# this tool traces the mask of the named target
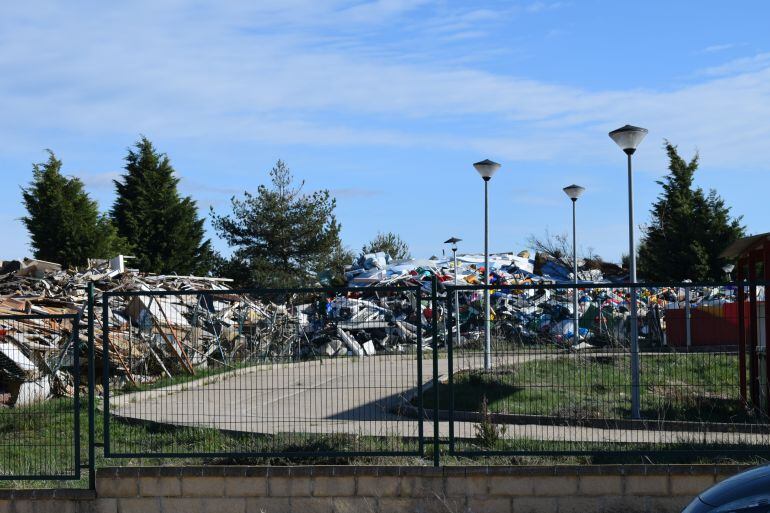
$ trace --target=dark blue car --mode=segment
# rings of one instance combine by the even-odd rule
[[[682,513],[770,513],[770,465],[765,465],[742,473],[729,478],[713,486],[699,495],[684,509]]]

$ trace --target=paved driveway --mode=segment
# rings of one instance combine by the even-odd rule
[[[124,417],[178,425],[206,427],[253,433],[340,433],[375,436],[418,436],[419,424],[415,419],[396,415],[392,412],[416,394],[418,389],[417,362],[414,356],[388,356],[340,358],[284,364],[260,365],[161,389],[112,397],[109,404],[112,412]],[[507,426],[505,437],[583,442],[688,443],[767,443],[770,438],[766,433],[735,433],[696,431],[635,430],[517,424]],[[483,363],[481,356],[466,356],[454,368],[480,368]],[[457,436],[472,437],[475,431],[472,422],[454,422]],[[535,353],[508,356],[508,363],[513,364],[537,358],[558,357]],[[428,383],[432,377],[432,359],[422,360],[422,383]],[[439,376],[447,376],[447,359],[439,358]],[[425,435],[432,435],[432,421],[424,421]],[[448,436],[448,422],[440,422],[441,436]]]

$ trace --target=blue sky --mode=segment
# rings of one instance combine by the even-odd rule
[[[64,173],[81,177],[104,210],[110,207],[127,148],[143,133],[169,156],[182,179],[181,190],[197,199],[202,214],[227,211],[231,195],[255,190],[278,158],[284,159],[308,190],[328,187],[336,196],[344,243],[355,250],[380,230],[401,233],[418,257],[440,252],[443,240],[453,235],[463,238],[462,251],[482,250],[483,187],[471,164],[488,157],[504,165],[490,185],[492,251],[521,250],[529,234],[563,233],[571,229],[570,205],[560,188],[575,182],[588,189],[579,203],[579,245],[616,260],[627,246],[625,158],[606,133],[628,122],[651,130],[637,154],[636,197],[638,223],[644,223],[659,189],[654,181],[667,171],[662,141],[669,138],[688,159],[697,149],[703,158],[696,184],[717,190],[753,233],[770,230],[766,202],[770,156],[770,4],[762,1],[728,2],[507,1],[501,2],[299,0],[172,2],[5,2],[0,5],[0,233],[4,244],[0,259],[31,254],[23,225],[20,186],[30,182],[32,163],[45,160],[44,148],[51,148],[64,162]],[[210,232],[217,248],[228,249]]]

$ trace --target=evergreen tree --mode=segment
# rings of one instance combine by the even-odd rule
[[[343,249],[339,238],[340,226],[334,215],[336,203],[327,189],[304,195],[301,191],[303,181],[297,187],[289,169],[280,159],[270,172],[271,186],[260,185],[255,196],[245,191],[243,199],[232,198],[232,215],[217,215],[212,211],[212,223],[220,237],[224,238],[234,250],[232,257],[221,266],[220,274],[235,279],[241,286],[284,287],[306,285],[312,285],[319,281],[319,273],[330,270],[336,270],[335,274],[338,281],[343,259],[350,258],[350,254]]]
[[[400,236],[392,232],[378,233],[375,238],[363,246],[362,253],[370,253],[383,252],[387,254],[392,258],[396,260],[407,259],[411,258],[409,246]]]
[[[159,273],[197,274],[202,275],[209,272],[213,261],[213,255],[209,239],[204,240],[204,219],[198,217],[196,202],[189,197],[180,197],[177,187],[179,182],[168,156],[157,151],[146,137],[141,137],[133,149],[129,147],[124,173],[121,181],[115,181],[116,197],[111,214],[120,235],[126,238],[136,259],[135,264],[141,271]]]
[[[22,195],[27,214],[22,220],[29,233],[35,258],[59,263],[66,267],[87,265],[87,258],[109,258],[121,252],[126,246],[108,217],[99,213],[97,203],[91,199],[84,190],[83,183],[77,178],[68,178],[61,174],[62,161],[58,160],[52,151],[48,150],[49,156],[47,161],[43,163],[33,164],[33,179],[28,188],[22,188]]]
[[[690,279],[694,281],[719,280],[723,277],[722,267],[725,263],[718,256],[730,243],[744,235],[744,228],[741,224],[741,217],[731,219],[730,210],[713,189],[707,194],[700,188],[693,188],[693,178],[700,162],[697,153],[688,163],[680,157],[675,146],[666,141],[665,146],[669,159],[669,175],[657,182],[664,189],[651,209],[651,223],[646,229],[639,248],[639,275],[647,280],[658,281]]]

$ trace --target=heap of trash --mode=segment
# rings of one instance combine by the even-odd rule
[[[34,260],[0,262],[0,405],[23,405],[53,396],[69,395],[73,393],[75,361],[79,357],[81,376],[85,376],[87,360],[87,318],[88,286],[92,283],[95,291],[94,346],[96,362],[108,358],[110,379],[117,384],[137,386],[185,374],[194,376],[209,367],[234,368],[249,363],[347,355],[366,356],[381,352],[403,352],[413,350],[418,340],[418,326],[425,323],[414,293],[396,290],[391,294],[360,292],[348,293],[286,293],[234,294],[225,278],[146,274],[126,267],[127,256],[108,260],[92,260],[84,271],[66,270],[56,263]],[[75,323],[62,315],[80,318],[79,354],[75,355]]]
[[[75,358],[79,358],[81,374],[86,372],[86,321],[89,283],[93,283],[97,298],[104,292],[163,290],[176,291],[189,289],[200,290],[219,290],[229,280],[220,278],[149,275],[125,268],[127,257],[119,256],[111,260],[92,260],[88,268],[82,271],[64,270],[59,264],[38,260],[8,261],[0,262],[0,405],[18,405],[31,403],[50,396],[71,395],[74,384],[73,373]],[[140,355],[145,348],[126,343],[117,332],[109,337],[109,358],[117,367],[132,355]],[[135,297],[123,305],[124,311],[136,314],[131,322],[136,322],[142,311],[141,298]],[[76,332],[74,319],[81,320],[79,334],[80,354],[74,354]],[[96,340],[100,340],[103,328],[100,316],[95,315]],[[102,345],[97,343],[95,348],[97,359],[102,355]],[[110,327],[121,329],[117,320],[110,319]],[[168,356],[162,351],[157,356],[162,359]],[[123,371],[130,376],[130,369],[124,366]]]
[[[630,289],[616,285],[628,281],[627,271],[616,264],[586,259],[578,261],[577,284],[578,330],[575,334],[574,313],[574,286],[559,287],[560,283],[573,285],[575,278],[568,261],[537,253],[533,259],[526,250],[519,253],[502,253],[489,255],[489,282],[492,287],[490,302],[494,337],[524,344],[558,344],[569,350],[589,349],[600,346],[628,347],[630,333]],[[461,288],[470,285],[484,284],[484,256],[476,254],[456,255],[456,269],[454,257],[434,257],[430,259],[393,261],[386,253],[362,254],[345,275],[350,287],[420,285],[429,294],[433,281],[437,282],[439,296],[445,296],[446,283],[462,287],[455,293],[459,322],[451,321],[452,326],[443,325],[443,338],[453,331],[454,344],[477,344],[483,333],[483,290]],[[637,308],[640,335],[651,345],[668,346],[666,314],[672,311],[683,312],[688,301],[691,308],[730,323],[736,316],[725,312],[725,305],[735,305],[735,287],[647,287],[638,289]],[[721,332],[738,333],[733,327],[719,325]],[[738,342],[731,335],[723,341],[725,346]],[[446,322],[447,312],[437,312]]]
[[[145,274],[127,267],[130,257],[91,261],[84,270],[67,270],[55,263],[33,260],[0,262],[0,405],[13,406],[73,393],[75,362],[79,362],[80,374],[85,377],[87,357],[88,284],[94,284],[96,313],[93,319],[96,361],[109,361],[109,379],[118,386],[134,387],[182,375],[196,376],[208,368],[229,369],[262,362],[416,352],[420,339],[424,350],[445,346],[451,334],[455,344],[470,349],[478,348],[484,328],[483,290],[470,288],[449,296],[447,285],[481,285],[484,280],[484,258],[480,255],[457,255],[457,268],[452,258],[394,261],[385,253],[364,254],[346,271],[347,289],[311,292],[263,291],[254,294],[234,293],[227,278]],[[566,350],[589,350],[594,347],[628,347],[630,290],[613,285],[628,279],[621,267],[589,261],[580,262],[577,282],[592,286],[578,288],[579,330],[574,334],[573,287],[559,287],[559,283],[571,283],[574,278],[565,263],[525,251],[490,255],[489,270],[494,337],[505,343],[561,347]],[[689,301],[691,307],[729,320],[722,309],[734,306],[734,290],[721,287],[663,288],[641,288],[638,306],[640,333],[648,344],[665,346],[675,313]],[[79,353],[75,354],[75,322],[60,315],[80,316]],[[435,308],[430,299],[434,282],[440,299]],[[432,326],[435,317],[439,330],[434,341]],[[449,306],[456,299],[456,309]]]

